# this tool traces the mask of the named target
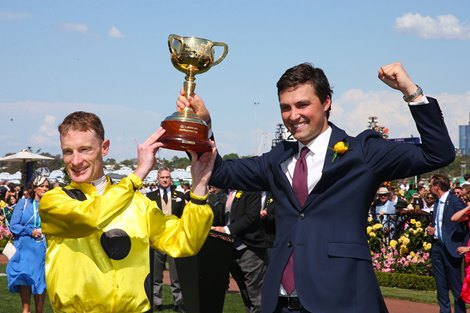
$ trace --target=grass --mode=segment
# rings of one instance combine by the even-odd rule
[[[19,294],[15,293],[10,293],[7,287],[7,276],[0,276],[0,313],[15,312],[21,312],[21,303]],[[224,309],[224,313],[240,313],[245,312],[242,300],[240,295],[236,293],[227,293],[225,298]],[[173,309],[171,291],[169,287],[165,285],[163,289],[163,308],[165,313],[174,313]],[[53,313],[49,300],[50,299],[46,299],[46,304],[44,308],[44,313]],[[0,265],[0,273],[5,273],[6,265]],[[34,300],[31,298],[33,313],[34,311]]]
[[[417,302],[436,304],[436,291],[422,291],[403,289],[388,287],[380,287],[385,298],[392,298]],[[7,286],[7,276],[0,276],[0,293],[1,297],[0,306],[0,312],[19,312],[21,307],[21,302],[18,294],[9,292]],[[235,293],[227,293],[225,298],[224,313],[243,313],[245,312],[242,300],[240,295]],[[164,286],[163,294],[164,312],[168,313],[172,313],[172,300],[171,291],[168,286]],[[53,313],[48,298],[44,309],[44,313]],[[5,265],[0,265],[0,273],[5,273]]]

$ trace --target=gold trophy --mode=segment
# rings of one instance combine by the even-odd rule
[[[182,37],[177,35],[171,34],[168,39],[168,44],[171,55],[171,61],[175,68],[186,74],[184,84],[185,97],[189,97],[193,96],[196,85],[195,80],[195,75],[206,72],[212,67],[220,63],[225,57],[228,51],[228,47],[225,43],[219,42],[214,42],[206,39],[194,37]],[[167,132],[158,140],[165,144],[165,148],[184,151],[191,150],[198,152],[206,152],[211,150],[208,138],[208,127],[205,121],[196,116],[192,109],[187,107],[182,112],[178,111],[165,118],[161,125]],[[223,47],[223,53],[214,61],[214,47]]]

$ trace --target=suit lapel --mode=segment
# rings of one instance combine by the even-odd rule
[[[297,141],[293,142],[283,142],[281,147],[285,148],[279,152],[279,156],[276,156],[276,160],[279,160],[277,166],[278,170],[275,174],[275,180],[280,182],[280,185],[285,186],[289,185],[291,188],[285,190],[284,194],[282,195],[286,196],[293,205],[294,208],[299,211],[301,210],[300,205],[293,191],[292,186],[289,180],[285,174],[282,169],[281,164],[291,158],[299,152],[299,145]]]
[[[331,178],[335,176],[334,173],[337,171],[340,158],[336,158],[334,162],[332,161],[334,157],[334,152],[333,148],[336,143],[344,140],[348,137],[345,131],[336,127],[333,123],[329,123],[332,129],[331,136],[328,145],[323,166],[322,172],[322,176],[317,184],[309,194],[304,207],[307,207],[315,199],[314,194],[332,184]]]

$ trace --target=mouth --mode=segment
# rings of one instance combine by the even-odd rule
[[[79,176],[85,173],[86,172],[86,168],[84,168],[76,169],[72,168],[71,167],[70,172],[77,176]]]
[[[307,127],[308,123],[306,122],[298,122],[300,123],[291,124],[292,128],[292,129],[294,132],[295,133],[302,131],[303,129]]]

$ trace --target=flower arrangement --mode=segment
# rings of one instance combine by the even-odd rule
[[[376,125],[373,129],[374,130],[380,134],[382,138],[387,139],[388,139],[389,135],[389,129],[386,127]]]
[[[384,231],[381,222],[373,222],[372,218],[369,218],[369,225],[367,228],[368,240],[371,252],[373,266],[376,271],[385,272],[393,272],[423,275],[431,275],[432,268],[430,256],[430,251],[432,244],[428,241],[428,237],[421,222],[411,219],[403,233],[396,235],[397,239],[390,239]]]
[[[0,216],[0,253],[2,252],[4,248],[8,241],[12,239],[13,235],[5,224],[2,216],[1,218]]]
[[[332,149],[334,152],[333,156],[332,161],[333,162],[338,158],[345,154],[349,149],[349,145],[346,139],[344,139],[342,140],[337,142]]]

